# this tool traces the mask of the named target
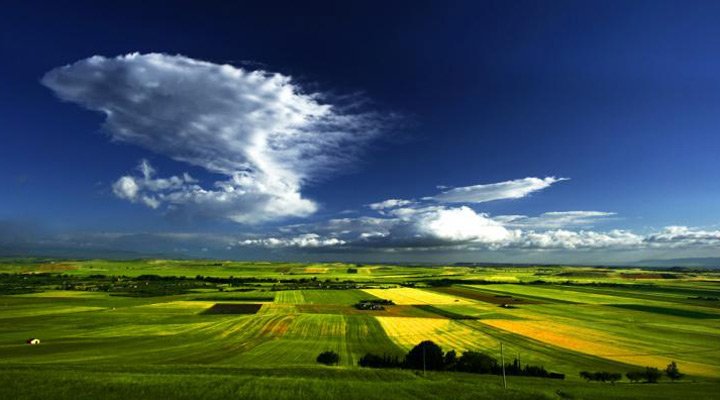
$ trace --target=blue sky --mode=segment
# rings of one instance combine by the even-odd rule
[[[5,253],[114,252],[250,259],[544,262],[618,263],[657,258],[720,256],[720,137],[720,5],[715,2],[467,2],[317,2],[277,5],[182,2],[170,8],[161,2],[147,1],[117,5],[78,2],[72,7],[31,1],[6,7],[0,16],[2,60],[0,67],[0,180],[0,247]]]

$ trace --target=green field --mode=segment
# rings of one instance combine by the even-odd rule
[[[124,398],[239,398],[251,399],[410,398],[606,399],[711,398],[720,390],[720,275],[712,271],[620,269],[567,267],[482,267],[251,263],[204,261],[144,260],[131,261],[18,259],[0,261],[0,398]],[[360,368],[356,363],[366,352],[401,356],[422,340],[432,340],[446,350],[477,350],[499,359],[502,342],[505,357],[567,375],[565,380],[510,376],[505,390],[499,376],[462,373]],[[625,379],[615,384],[586,382],[579,377],[580,370],[624,372],[648,366],[662,368],[674,360],[686,377],[672,383],[667,377],[656,384],[631,383]],[[368,299],[388,299],[396,302],[382,310],[357,310],[353,304]],[[340,354],[340,365],[331,367],[316,364],[315,357],[328,349]],[[39,346],[24,343],[31,336],[41,339]]]

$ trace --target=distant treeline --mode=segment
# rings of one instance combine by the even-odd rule
[[[625,283],[607,282],[581,282],[569,280],[559,281],[549,281],[541,279],[537,279],[530,281],[505,282],[493,280],[477,279],[464,279],[442,278],[440,279],[428,279],[417,282],[410,282],[404,283],[405,286],[414,287],[419,283],[433,287],[445,287],[455,285],[495,285],[507,283],[515,285],[555,285],[574,286],[593,287],[624,288],[632,287],[635,288],[655,288],[658,286],[651,283],[644,283],[640,284],[632,282]]]
[[[165,276],[150,274],[135,276],[93,274],[89,275],[72,275],[47,272],[49,273],[0,273],[0,295],[31,293],[46,290],[63,290],[108,292],[112,295],[136,297],[147,297],[184,294],[190,293],[192,289],[216,289],[222,292],[227,287],[231,287],[236,291],[242,291],[244,287],[248,290],[262,288],[272,291],[281,290],[316,289],[348,289],[361,287],[356,283],[351,281],[330,280],[330,279],[320,280],[316,277],[309,278],[285,279],[246,277],[214,277],[199,275],[194,277],[178,276]]]
[[[361,367],[378,368],[398,368],[418,370],[443,371],[453,371],[483,374],[494,374],[499,375],[503,373],[503,365],[495,358],[481,352],[473,351],[465,351],[459,357],[453,349],[445,353],[438,345],[431,341],[423,341],[408,352],[403,358],[384,354],[380,355],[369,353],[363,356],[358,363]],[[523,365],[516,359],[511,363],[505,364],[505,374],[512,376],[526,376],[559,379],[565,379],[565,374],[549,372],[542,366]]]

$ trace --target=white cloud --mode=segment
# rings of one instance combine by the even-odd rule
[[[367,217],[333,219],[323,222],[288,226],[281,229],[282,235],[249,240],[244,244],[269,247],[304,247],[309,248],[334,247],[341,243],[344,250],[371,249],[404,252],[450,249],[472,251],[505,249],[518,251],[539,250],[573,251],[606,249],[621,250],[666,249],[720,246],[720,231],[705,230],[679,226],[667,227],[658,232],[644,235],[621,229],[598,231],[586,229],[574,230],[568,228],[587,225],[606,218],[613,217],[616,213],[596,211],[577,211],[549,212],[533,217],[515,215],[492,217],[486,214],[477,212],[469,207],[427,206],[414,205],[380,210],[383,218]]]
[[[257,239],[247,239],[239,242],[240,245],[247,246],[256,246],[272,248],[292,247],[307,248],[314,248],[340,246],[346,243],[344,240],[333,238],[324,238],[317,234],[313,233],[307,233],[295,237],[285,238],[280,238],[272,237]]]
[[[346,250],[374,248],[385,251],[410,252],[434,249],[440,251],[444,249],[476,251],[505,249],[519,251],[546,250],[563,251],[604,250],[690,249],[700,247],[712,248],[720,246],[720,232],[679,226],[667,227],[658,232],[643,235],[620,229],[605,231],[557,229],[537,230],[513,229],[484,214],[480,214],[467,207],[450,208],[444,207],[427,207],[401,213],[404,217],[354,219],[350,218],[305,225],[294,226],[288,233],[293,232],[291,236],[246,240],[244,244],[268,247],[297,247],[314,248],[343,246]],[[312,229],[323,232],[323,236],[313,233],[297,234],[305,229]]]
[[[250,71],[228,65],[220,65],[184,57],[161,54],[130,54],[113,58],[95,56],[48,72],[41,81],[62,99],[105,114],[105,129],[115,141],[132,144],[227,177],[215,183],[211,189],[194,186],[181,177],[146,179],[153,171],[143,171],[143,180],[128,176],[118,179],[113,188],[118,197],[155,207],[166,204],[246,223],[258,222],[290,216],[307,216],[317,209],[316,203],[302,196],[301,189],[308,182],[320,179],[339,164],[351,160],[362,145],[378,134],[381,124],[376,115],[350,112],[327,102],[320,93],[307,93],[287,76],[263,71]]]
[[[291,246],[297,238],[307,234],[318,235],[318,232],[326,237],[341,240],[344,245],[369,248],[375,247],[382,248],[402,247],[407,248],[433,247],[463,244],[476,244],[496,247],[514,239],[518,233],[514,230],[509,230],[484,214],[479,214],[468,207],[458,207],[454,208],[431,206],[412,208],[399,208],[391,210],[392,216],[385,218],[366,217],[334,219],[320,223],[296,225],[284,228],[285,240],[274,236],[263,239],[252,239],[246,244],[262,245],[266,247]],[[333,242],[325,242],[332,247],[337,244]],[[316,248],[326,243],[320,242]]]
[[[133,177],[129,176],[124,176],[119,179],[113,184],[113,191],[118,197],[133,201],[137,198],[137,194],[140,189],[137,183]]]
[[[461,187],[451,189],[434,196],[426,198],[428,200],[433,200],[444,203],[480,203],[504,199],[516,199],[525,197],[533,192],[547,188],[553,184],[561,181],[568,180],[568,178],[545,177],[547,178],[526,177],[526,178],[496,183]]]
[[[643,237],[628,231],[620,230],[614,230],[607,232],[583,231],[572,231],[561,229],[540,232],[530,231],[524,232],[517,239],[508,246],[535,249],[586,249],[609,248],[635,248],[642,245]]]
[[[682,247],[705,246],[720,246],[720,230],[705,230],[697,228],[693,228],[684,226],[669,226],[660,231],[647,236],[645,240],[649,245],[656,247]]]
[[[115,195],[120,198],[128,200],[132,202],[140,202],[151,208],[156,209],[164,202],[174,195],[174,193],[192,191],[200,188],[193,183],[198,182],[186,173],[181,177],[175,176],[165,179],[154,177],[155,173],[155,169],[151,166],[147,160],[142,160],[137,169],[143,174],[140,177],[127,175],[120,178],[113,184],[112,188]]]
[[[384,201],[370,204],[369,203],[368,207],[374,210],[381,210],[400,207],[412,204],[412,201],[408,200],[400,199],[389,199]]]
[[[501,244],[513,239],[514,233],[505,228],[502,224],[489,218],[484,214],[479,214],[467,207],[463,206],[458,208],[435,208],[419,211],[411,221],[416,234],[422,237],[431,237],[450,242],[469,242],[491,244]]]
[[[113,184],[113,191],[118,197],[154,208],[167,205],[169,209],[212,218],[220,216],[236,222],[251,224],[291,216],[301,217],[315,211],[316,205],[311,201],[301,198],[299,193],[290,192],[282,196],[275,196],[268,193],[255,181],[242,174],[237,174],[226,181],[216,181],[212,189],[206,189],[197,184],[195,180],[186,173],[181,176],[172,176],[168,178],[156,178],[154,170],[146,161],[142,161],[139,168],[143,172],[142,176],[125,175],[120,178]]]

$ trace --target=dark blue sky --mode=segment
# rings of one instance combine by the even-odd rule
[[[641,244],[591,246],[593,257],[627,260],[651,256],[667,257],[671,249],[649,244],[667,226],[685,226],[683,237],[694,237],[702,246],[680,244],[684,255],[719,255],[720,184],[720,2],[615,1],[319,2],[124,2],[111,5],[104,2],[27,2],[5,5],[0,16],[0,137],[0,218],[11,226],[30,225],[47,234],[93,235],[102,232],[133,234],[178,232],[229,236],[241,241],[247,234],[288,239],[276,230],[289,224],[325,224],[330,218],[378,217],[366,205],[390,198],[418,200],[445,190],[435,186],[462,187],[552,176],[571,179],[519,197],[464,204],[489,218],[511,215],[534,217],[547,212],[585,211],[615,213],[586,223],[546,226],[505,226],[539,233],[551,229],[605,233],[619,229],[637,235]],[[246,224],[221,218],[164,212],[118,198],[111,187],[120,176],[132,174],[140,159],[147,159],[162,177],[188,172],[208,188],[219,174],[158,150],[112,139],[101,129],[105,116],[66,101],[39,81],[49,70],[97,55],[111,58],[133,52],[179,54],[198,60],[282,73],[304,91],[324,93],[331,98],[352,92],[369,102],[362,108],[394,118],[356,160],[302,183],[301,194],[317,204],[314,212]],[[461,235],[460,243],[432,232],[430,247],[443,254],[463,254],[460,259],[522,259],[535,257],[528,245],[493,245]],[[342,239],[349,258],[382,248],[413,247],[399,237],[398,242],[359,244],[322,225],[295,232]],[[209,246],[210,255],[243,257],[243,250],[259,257],[281,250],[263,249],[259,242],[227,254]],[[591,258],[561,243],[553,251],[558,259]],[[132,245],[103,242],[97,246],[135,251]],[[427,213],[428,204],[409,205],[419,214]],[[414,224],[409,238],[428,233]],[[461,207],[434,203],[432,207]],[[169,251],[161,246],[151,251]]]

